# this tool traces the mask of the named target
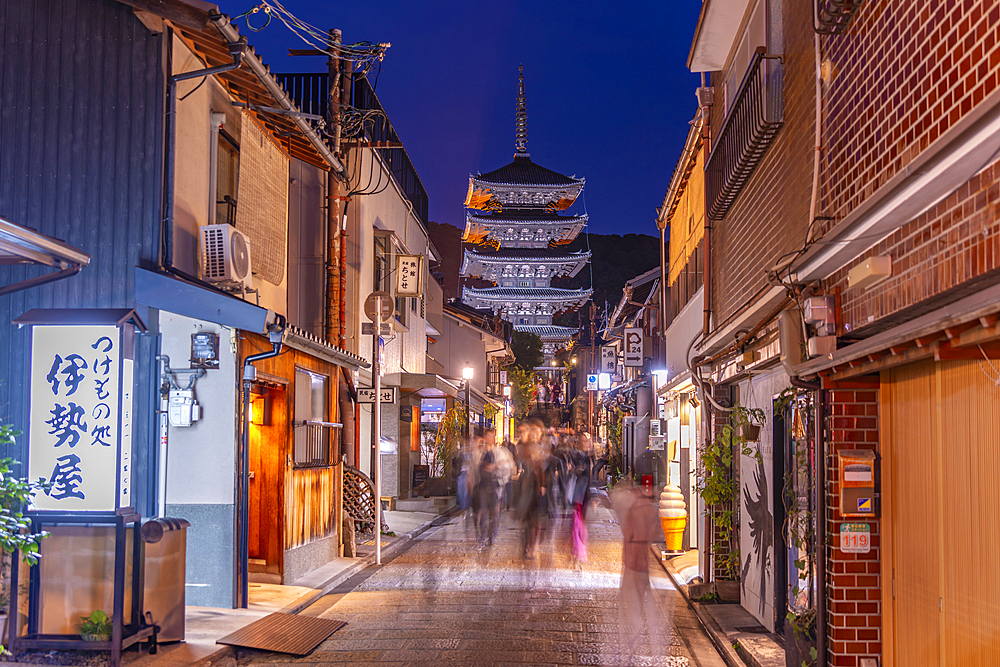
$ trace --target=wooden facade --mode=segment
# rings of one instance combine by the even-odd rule
[[[329,465],[301,467],[294,463],[294,423],[304,418],[295,414],[296,370],[304,371],[327,378],[326,405],[327,421],[341,423],[340,393],[343,386],[342,367],[285,345],[279,356],[254,362],[259,374],[253,392],[254,399],[267,414],[254,418],[250,426],[250,501],[249,558],[264,559],[268,566],[284,572],[284,552],[323,538],[339,535],[342,515],[342,483],[343,467],[339,434],[330,441]],[[244,334],[240,340],[240,359],[269,349],[270,345],[263,336]]]

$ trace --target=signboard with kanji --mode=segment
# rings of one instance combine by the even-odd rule
[[[396,297],[419,297],[422,293],[422,255],[396,255]]]
[[[367,388],[358,388],[358,403],[370,403],[374,404],[375,400],[375,392],[374,388],[369,387]],[[395,388],[391,387],[380,387],[380,403],[395,403]]]
[[[42,477],[54,483],[50,491],[35,495],[33,509],[43,511],[76,512],[112,512],[131,505],[131,447],[133,362],[123,354],[121,329],[113,325],[35,325],[32,334],[28,476],[32,479]]]
[[[615,346],[601,346],[601,355],[600,372],[604,373],[613,374],[615,373],[617,360],[617,354]]]

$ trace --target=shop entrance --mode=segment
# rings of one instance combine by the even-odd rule
[[[288,426],[288,401],[285,387],[254,386],[251,395],[251,418],[249,444],[249,525],[248,548],[250,580],[261,583],[281,583],[283,548],[284,502],[284,475],[287,446],[286,437]]]
[[[1000,442],[996,421],[1000,408],[1000,387],[986,374],[991,369],[987,361],[926,361],[883,371],[881,386],[883,515],[884,547],[882,556],[884,645],[884,665],[902,667],[913,665],[993,665],[1000,648],[1000,574],[996,565],[1000,542],[996,528],[1000,515]]]

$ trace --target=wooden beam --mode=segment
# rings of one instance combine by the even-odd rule
[[[935,352],[934,356],[936,361],[949,360],[973,360],[1000,359],[1000,343],[996,342],[990,343],[985,343],[971,347],[961,348],[954,348],[947,342],[935,344]]]
[[[979,321],[982,327],[988,329],[994,327],[1000,320],[1000,314],[993,314],[980,317]]]
[[[881,358],[876,361],[868,361],[858,366],[836,370],[830,377],[830,381],[837,382],[879,372],[886,369],[931,357],[934,355],[934,349],[930,347],[921,348],[913,346],[899,351]]]
[[[179,2],[173,2],[169,0],[120,0],[118,1],[136,9],[154,14],[179,25],[199,30],[204,28],[208,23],[208,14],[188,4]]]
[[[952,341],[953,347],[966,347],[986,343],[990,343],[1000,339],[1000,323],[995,323],[990,327],[983,327],[971,329],[961,334]]]
[[[938,333],[932,334],[925,336],[916,338],[915,342],[918,347],[922,348],[931,346],[934,343],[942,338],[942,333]]]
[[[945,329],[945,333],[948,339],[951,340],[957,337],[962,333],[979,325],[977,321],[973,321],[958,325],[950,326]]]
[[[904,354],[907,350],[912,348],[916,344],[911,341],[898,344],[889,348],[890,355],[896,356]]]

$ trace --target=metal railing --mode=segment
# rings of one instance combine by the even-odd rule
[[[335,464],[340,450],[340,441],[343,424],[315,421],[299,421],[294,423],[293,432],[294,441],[293,450],[293,463],[295,468],[318,467],[326,467]]]
[[[709,220],[722,220],[770,146],[784,122],[783,111],[782,64],[779,56],[767,56],[763,48],[758,48],[720,131],[705,168],[705,176]]]
[[[853,16],[861,6],[864,0],[815,0],[815,17],[816,21],[814,27],[815,32],[828,35],[841,34],[845,33]]]
[[[357,78],[350,87],[350,98],[346,104],[354,110],[380,112],[372,115],[361,125],[360,133],[353,137],[344,136],[344,140],[359,139],[372,142],[372,149],[377,152],[390,171],[395,181],[404,195],[412,204],[414,213],[426,225],[428,221],[428,195],[400,139],[370,84],[367,78]],[[328,112],[329,75],[318,74],[278,74],[274,75],[302,111],[327,118],[328,126],[332,120]]]

